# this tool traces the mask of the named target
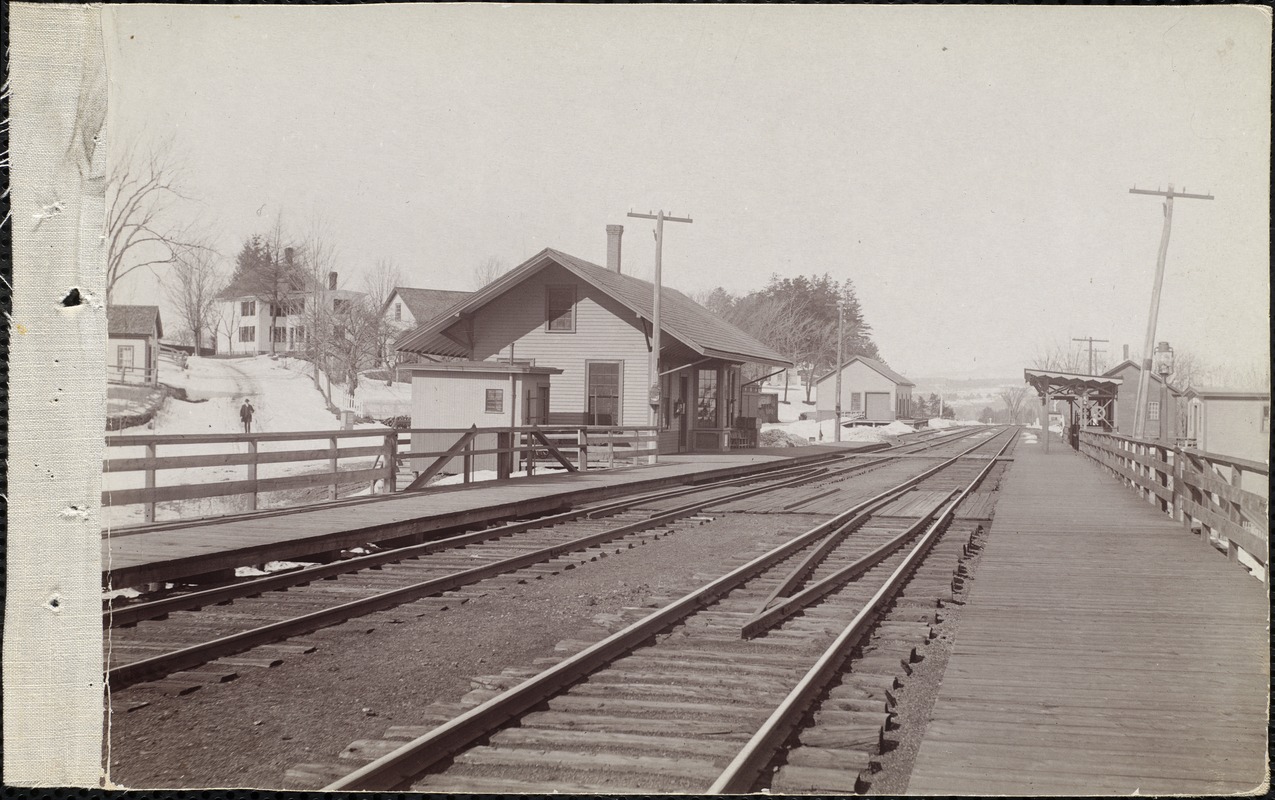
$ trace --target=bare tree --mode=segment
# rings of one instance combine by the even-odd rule
[[[224,276],[219,268],[217,256],[211,247],[203,245],[195,248],[186,249],[176,254],[171,268],[161,280],[166,297],[176,310],[182,322],[191,335],[197,356],[201,353],[206,331],[214,336],[215,315],[214,310],[218,305],[217,296],[225,284]]]
[[[473,271],[472,282],[475,289],[481,289],[508,271],[509,267],[505,261],[496,256],[492,255],[485,258]]]
[[[1054,340],[1038,346],[1037,352],[1032,361],[1032,367],[1039,369],[1080,374],[1087,371],[1088,365],[1087,356],[1069,342],[1064,343]]]
[[[182,188],[180,170],[173,156],[171,142],[156,146],[144,153],[132,145],[124,153],[116,170],[108,177],[106,227],[107,245],[106,292],[109,303],[120,280],[139,269],[172,264],[180,253],[204,247],[189,225],[176,225],[168,218],[180,202],[190,200]]]
[[[1021,385],[1020,387],[1006,388],[999,393],[1000,398],[1006,407],[1009,417],[1009,421],[1013,424],[1018,424],[1023,417],[1027,387]]]
[[[396,355],[392,345],[400,330],[400,326],[396,326],[385,316],[385,307],[394,291],[405,283],[401,272],[390,259],[380,258],[370,273],[365,275],[363,283],[369,305],[376,313],[376,364],[391,369],[396,366]]]

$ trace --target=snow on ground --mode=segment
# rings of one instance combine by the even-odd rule
[[[761,431],[779,430],[815,443],[831,443],[835,441],[835,422],[831,417],[819,422],[808,420],[762,424]],[[841,442],[867,442],[872,443],[886,441],[892,436],[913,432],[913,428],[905,423],[895,421],[886,426],[878,427],[862,426],[858,427],[842,428]]]
[[[308,371],[309,363],[298,359],[257,356],[237,359],[188,358],[185,371],[170,360],[161,364],[162,382],[186,390],[189,403],[171,396],[150,425],[123,430],[120,434],[225,434],[242,432],[238,409],[246,398],[254,405],[253,432],[340,431],[342,422],[328,410]],[[249,510],[246,495],[160,503],[156,519],[191,518]],[[247,465],[161,470],[156,475],[156,484],[160,487],[247,479]],[[247,443],[184,443],[157,445],[157,456],[184,456],[247,452]],[[328,471],[327,459],[258,465],[258,479]],[[329,440],[325,437],[309,440],[259,443],[259,452],[328,448]],[[144,485],[144,472],[134,471],[104,475],[104,490],[140,488]],[[108,525],[132,524],[142,520],[142,505],[107,507],[105,514]],[[143,447],[113,447],[108,450],[109,458],[138,458],[146,456]],[[372,458],[341,459],[342,470],[370,468],[374,462]],[[378,423],[355,424],[355,430],[389,430]],[[379,438],[371,436],[365,444],[381,443]],[[353,440],[344,440],[343,447],[356,446]],[[114,435],[107,433],[108,445]]]
[[[361,377],[354,398],[354,408],[359,415],[379,419],[384,419],[395,416],[411,415],[411,382],[396,382],[387,386],[385,381]]]
[[[460,485],[464,483],[463,475],[450,475],[429,483],[430,487]],[[471,482],[491,481],[497,479],[497,473],[493,470],[475,470],[471,475]],[[555,468],[538,468],[535,472],[536,475],[562,472],[566,470]],[[524,470],[510,473],[511,478],[527,477],[528,473]]]

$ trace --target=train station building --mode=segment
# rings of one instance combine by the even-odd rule
[[[745,389],[741,367],[749,363],[777,369],[791,368],[790,360],[671,288],[661,289],[661,332],[658,376],[650,376],[654,295],[653,284],[621,272],[619,239],[621,226],[609,226],[608,266],[604,267],[553,249],[544,249],[514,269],[397,339],[396,349],[408,354],[556,368],[549,387],[531,384],[511,403],[545,409],[544,424],[640,427],[651,425],[652,405],[656,405],[659,452],[718,451],[756,444],[758,394]],[[412,420],[415,426],[432,426],[431,420]],[[658,384],[658,397],[652,397],[651,383]]]

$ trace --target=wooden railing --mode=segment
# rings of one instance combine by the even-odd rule
[[[516,472],[532,474],[539,468],[558,467],[572,471],[654,462],[657,450],[655,428],[619,428],[600,426],[530,427],[380,430],[188,435],[108,435],[103,471],[108,484],[133,483],[141,486],[115,486],[102,491],[103,506],[142,505],[144,522],[155,522],[158,503],[244,495],[249,511],[258,509],[262,493],[325,487],[329,501],[357,492],[388,493],[396,491],[402,464],[412,465],[416,474],[402,491],[423,489],[435,477],[448,469],[469,484],[487,459],[501,481]],[[265,465],[300,465],[299,471],[265,478],[258,474]],[[314,497],[292,500],[284,496],[271,503],[275,507],[314,502]],[[226,468],[244,469],[241,474],[227,476]],[[133,476],[131,482],[114,477]],[[442,443],[419,447],[421,442]],[[173,480],[163,481],[166,472]]]
[[[107,381],[111,383],[137,385],[149,385],[155,382],[157,370],[149,367],[128,366],[115,364],[107,365]]]
[[[1217,542],[1234,562],[1242,550],[1265,567],[1268,559],[1268,498],[1251,490],[1254,484],[1266,487],[1269,471],[1267,464],[1212,454],[1168,444],[1094,431],[1082,431],[1080,439],[1080,450],[1110,470],[1149,501],[1191,530],[1199,529],[1204,543]],[[1251,489],[1244,488],[1246,477]]]

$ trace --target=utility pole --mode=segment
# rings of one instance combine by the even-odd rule
[[[1109,343],[1109,340],[1096,339],[1092,337],[1077,338],[1073,337],[1072,341],[1088,343],[1088,375],[1094,375],[1094,358],[1095,352],[1093,346],[1095,342],[1102,343]],[[1106,351],[1098,351],[1100,354]]]
[[[649,380],[648,397],[651,409],[650,424],[657,427],[660,423],[660,408],[661,396],[659,384],[659,359],[661,343],[661,269],[663,226],[664,221],[692,223],[693,219],[668,216],[661,210],[654,214],[645,214],[630,212],[626,216],[637,218],[652,219],[656,220],[655,238],[656,244],[654,274],[654,286],[652,332],[648,371]]]
[[[1146,407],[1160,300],[1170,233],[1174,198],[1213,200],[1213,195],[1190,194],[1176,191],[1170,183],[1167,191],[1153,190],[1142,190],[1135,187],[1128,190],[1133,194],[1160,196],[1165,198],[1163,206],[1164,222],[1158,255],[1147,329],[1142,356],[1142,366],[1140,371],[1135,414],[1133,438],[1143,438],[1145,431],[1147,411]]]
[[[844,306],[843,299],[838,297],[838,322],[836,366],[835,405],[834,442],[841,442],[842,392],[842,373],[844,333]]]

